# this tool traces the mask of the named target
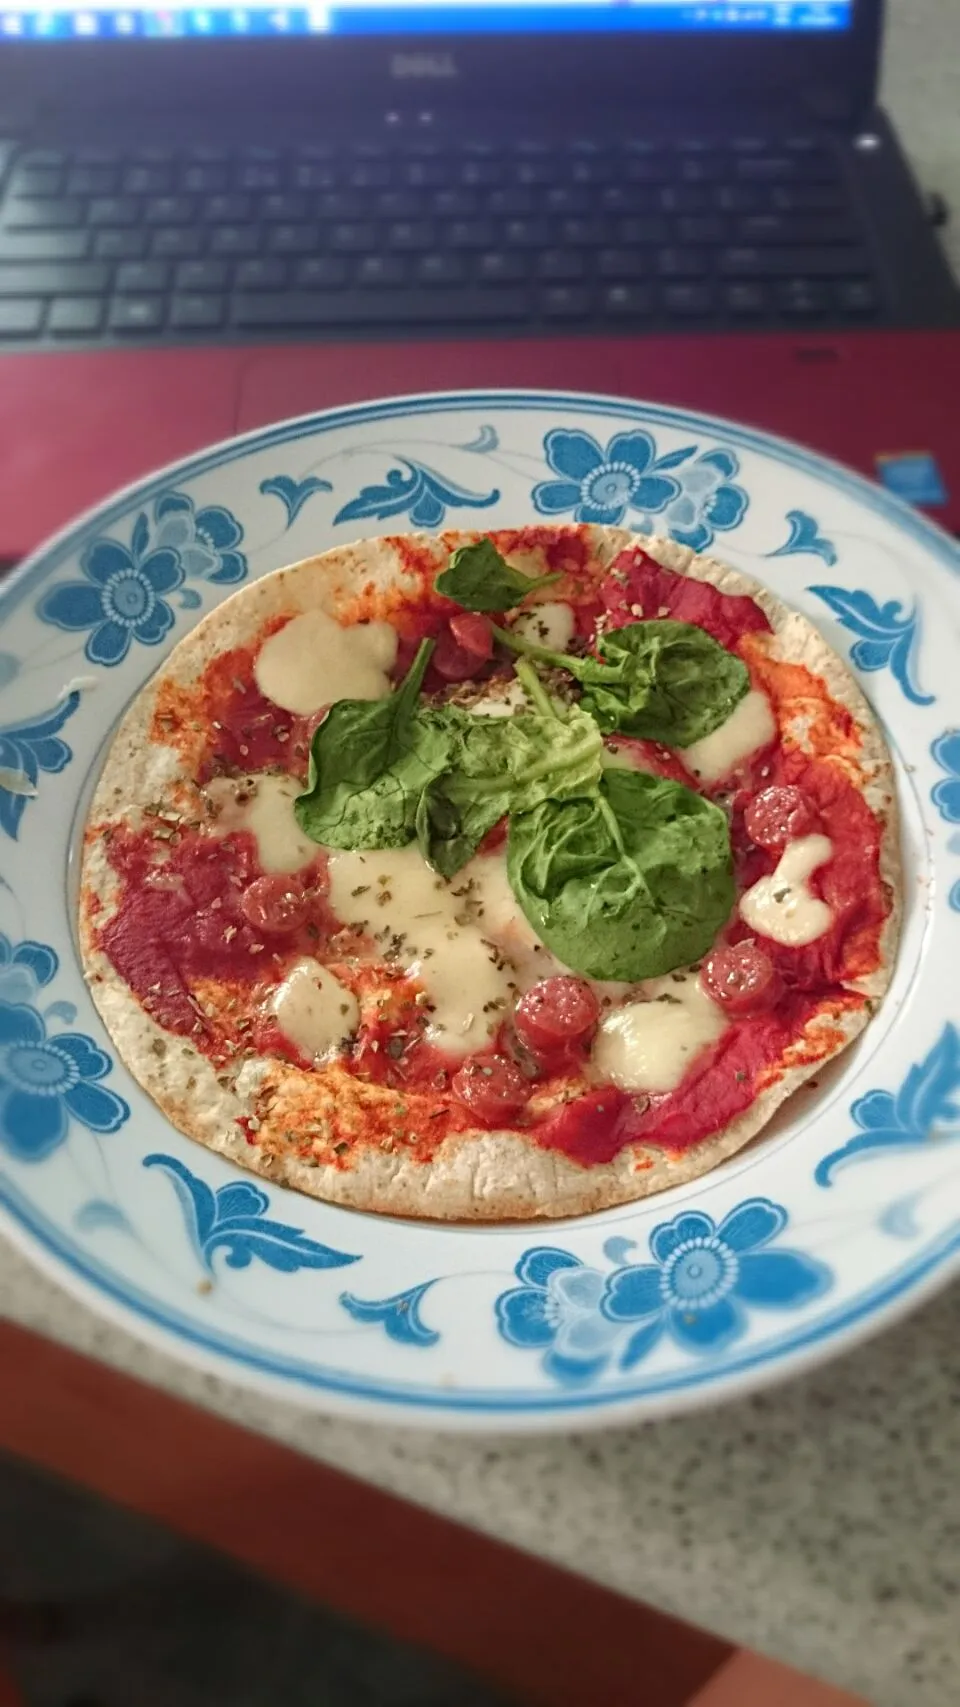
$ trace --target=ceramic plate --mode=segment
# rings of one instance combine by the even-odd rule
[[[332,412],[271,428],[205,453],[125,492],[33,557],[1,593],[0,698],[0,1225],[65,1286],[135,1331],[209,1369],[326,1409],[448,1427],[535,1429],[615,1422],[718,1400],[825,1359],[918,1301],[960,1267],[960,982],[960,733],[950,725],[957,708],[957,547],[898,501],[808,452],[720,420],[605,398],[516,392],[408,398]],[[76,856],[89,795],[117,719],[165,654],[199,617],[248,579],[362,535],[417,528],[515,526],[547,517],[659,530],[756,575],[809,616],[852,664],[883,721],[898,764],[905,862],[905,927],[893,987],[863,1039],[794,1100],[759,1140],[704,1179],[640,1204],[569,1222],[492,1227],[438,1226],[365,1216],[259,1183],[175,1132],[123,1069],[85,991],[74,931]],[[643,1300],[635,1321],[622,1319],[627,1298]]]

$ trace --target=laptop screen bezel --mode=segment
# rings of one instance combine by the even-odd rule
[[[339,128],[346,114],[374,126],[393,107],[461,112],[464,134],[483,129],[483,108],[555,120],[562,129],[593,128],[607,106],[621,127],[635,109],[637,130],[645,130],[652,107],[689,132],[736,105],[753,114],[808,111],[813,120],[841,122],[869,110],[875,95],[884,0],[856,0],[850,28],[826,31],[732,30],[551,34],[247,37],[0,41],[0,122],[10,124],[20,112],[42,109],[54,119],[89,108],[102,117],[125,108],[146,120],[151,110],[180,109],[188,132],[202,131],[205,117],[232,118],[241,132],[248,111],[276,108],[304,115],[322,135],[326,116]],[[409,74],[412,55],[424,60],[424,75]],[[397,75],[399,57],[406,61],[405,75]]]

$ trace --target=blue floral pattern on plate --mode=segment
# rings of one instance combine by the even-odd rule
[[[794,555],[818,555],[828,567],[834,568],[839,558],[835,545],[822,534],[815,518],[802,510],[795,509],[787,512],[786,519],[789,529],[788,539],[782,545],[766,554],[770,558],[784,557]]]
[[[861,1132],[821,1159],[815,1171],[816,1183],[823,1187],[831,1186],[836,1168],[857,1157],[880,1150],[910,1148],[960,1136],[955,1124],[960,1118],[960,1035],[953,1024],[947,1024],[924,1060],[911,1066],[898,1093],[873,1089],[852,1104],[850,1114]]]
[[[68,1136],[71,1118],[95,1133],[113,1133],[130,1117],[128,1104],[100,1082],[112,1068],[111,1057],[84,1034],[49,1031],[51,1020],[72,1020],[74,1010],[68,1004],[54,1003],[41,1014],[33,1000],[53,979],[60,963],[53,949],[31,939],[13,945],[5,935],[0,937],[0,1146],[17,1162],[41,1162],[56,1151]]]
[[[532,495],[535,508],[543,515],[558,516],[572,511],[576,522],[617,526],[630,514],[631,524],[643,531],[666,530],[680,542],[702,551],[712,541],[715,531],[736,527],[748,507],[747,493],[731,481],[739,469],[738,459],[732,451],[718,450],[698,455],[694,445],[658,457],[655,439],[641,429],[614,435],[604,449],[592,435],[581,430],[554,429],[545,436],[544,453],[549,467],[560,478],[536,484]]]
[[[86,579],[55,584],[38,602],[37,613],[42,620],[70,632],[90,631],[83,651],[90,662],[114,668],[124,660],[133,642],[153,647],[164,640],[177,619],[168,598],[179,591],[182,608],[196,608],[200,601],[193,589],[183,589],[185,576],[221,584],[235,584],[247,575],[246,557],[235,549],[244,533],[236,519],[222,506],[197,507],[188,495],[171,491],[160,496],[153,505],[153,526],[142,511],[134,523],[129,546],[109,537],[95,538],[82,553],[79,566]]]
[[[399,455],[395,458],[407,472],[395,468],[388,471],[384,485],[364,486],[358,496],[341,507],[334,518],[334,525],[353,520],[367,519],[386,520],[405,514],[416,528],[438,528],[444,523],[447,509],[487,509],[499,502],[501,492],[497,488],[485,494],[473,492],[421,462]]]
[[[186,576],[220,585],[235,585],[246,578],[248,571],[247,558],[237,548],[243,540],[244,530],[234,515],[222,505],[205,505],[198,508],[188,494],[172,491],[162,495],[153,506],[152,550],[174,550]]]
[[[440,1336],[437,1331],[428,1327],[420,1315],[420,1306],[425,1295],[437,1282],[427,1281],[381,1300],[363,1299],[349,1292],[341,1293],[339,1303],[359,1323],[381,1325],[389,1338],[401,1344],[426,1348],[438,1343]]]
[[[919,613],[916,607],[906,614],[900,601],[891,600],[881,606],[867,591],[815,584],[807,589],[826,603],[844,627],[860,637],[850,648],[851,661],[861,670],[872,673],[888,667],[908,700],[917,705],[932,705],[935,696],[922,693],[913,679],[912,655],[919,637]]]
[[[306,476],[298,480],[286,475],[281,474],[261,480],[259,487],[260,494],[277,497],[284,507],[287,516],[286,527],[291,527],[310,498],[317,493],[332,491],[331,482],[316,476]]]
[[[72,757],[72,749],[60,733],[65,723],[74,715],[80,702],[80,692],[73,691],[63,697],[49,712],[37,714],[16,723],[0,728],[0,827],[12,839],[17,840],[22,816],[29,800],[36,796],[41,772],[52,775],[61,773]]]
[[[648,1241],[653,1264],[620,1264],[609,1274],[588,1266],[571,1253],[550,1246],[527,1250],[514,1270],[522,1285],[498,1296],[495,1308],[500,1334],[511,1344],[524,1349],[543,1349],[545,1371],[561,1383],[590,1381],[615,1357],[619,1368],[627,1371],[648,1355],[666,1334],[684,1350],[703,1355],[722,1351],[747,1332],[748,1308],[799,1309],[821,1295],[834,1283],[828,1266],[796,1249],[766,1250],[788,1224],[787,1210],[762,1197],[742,1203],[717,1225],[708,1214],[691,1210],[653,1228]],[[631,1241],[608,1241],[607,1254],[619,1260],[632,1248]]]
[[[160,1168],[171,1178],[182,1207],[190,1242],[208,1274],[214,1274],[213,1254],[223,1247],[227,1265],[233,1269],[246,1269],[256,1257],[278,1272],[293,1273],[301,1269],[325,1269],[345,1266],[360,1260],[358,1256],[339,1251],[306,1236],[303,1231],[268,1217],[269,1195],[249,1180],[239,1180],[213,1190],[175,1157],[153,1153],[143,1159],[144,1168]]]

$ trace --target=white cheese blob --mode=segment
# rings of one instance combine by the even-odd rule
[[[570,606],[561,602],[545,602],[521,612],[510,626],[525,639],[553,651],[566,651],[573,637],[575,630],[575,614]]]
[[[303,790],[303,783],[287,775],[261,774],[235,778],[213,778],[202,791],[213,812],[213,827],[216,833],[226,835],[236,831],[249,831],[257,841],[259,863],[265,873],[295,872],[318,857],[317,844],[303,834],[294,815],[293,802]]]
[[[719,1007],[709,998],[697,975],[689,972],[647,981],[640,987],[642,997],[610,1012],[602,1019],[592,1053],[593,1073],[627,1091],[658,1093],[675,1089],[700,1053],[719,1038],[727,1023]]]
[[[329,1055],[337,1048],[341,1040],[352,1035],[359,1024],[359,1006],[353,993],[347,989],[323,966],[311,957],[296,962],[273,996],[271,1007],[281,1031],[306,1056],[315,1059]]]
[[[376,938],[383,931],[382,948],[393,947],[398,964],[422,983],[431,1004],[425,1038],[451,1054],[466,1055],[490,1043],[525,981],[514,956],[536,960],[533,936],[514,901],[508,909],[503,891],[506,885],[505,862],[500,855],[478,856],[448,883],[430,869],[415,845],[399,849],[367,852],[331,850],[329,854],[330,904],[338,920]]]
[[[712,733],[682,749],[681,754],[683,763],[700,782],[710,785],[725,777],[756,750],[773,740],[777,731],[768,697],[758,690],[751,690],[743,698],[730,716]]]
[[[818,834],[799,838],[787,844],[773,873],[761,879],[741,897],[739,912],[746,923],[759,934],[785,946],[802,947],[816,940],[828,931],[833,921],[831,909],[824,901],[811,893],[807,881],[812,873],[831,858],[833,849],[830,839]]]
[[[254,665],[254,676],[261,693],[281,709],[305,716],[341,698],[373,700],[385,697],[392,689],[389,673],[396,659],[397,634],[390,624],[375,622],[344,627],[319,609],[296,616],[263,643]]]
[[[528,709],[528,702],[521,683],[517,678],[508,679],[494,678],[485,684],[485,692],[474,701],[466,703],[465,708],[475,715],[498,717],[512,716],[514,712]]]

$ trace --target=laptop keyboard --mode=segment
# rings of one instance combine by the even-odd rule
[[[359,141],[346,146],[141,148],[9,149],[0,208],[0,338],[21,342],[218,342],[289,336],[499,329],[521,332],[651,330],[851,324],[882,313],[882,292],[835,153],[813,137],[664,144],[641,138],[601,144]]]

